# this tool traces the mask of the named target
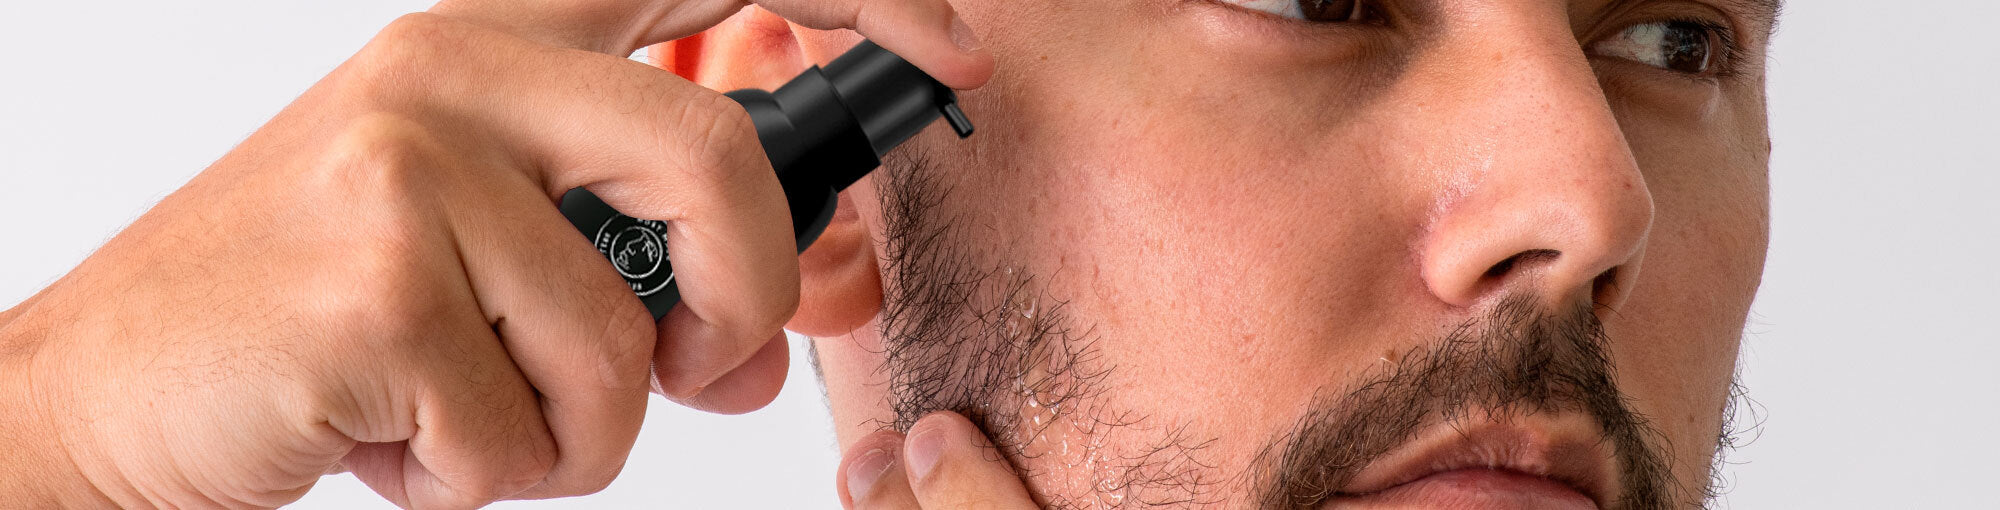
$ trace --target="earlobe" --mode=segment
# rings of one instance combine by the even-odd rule
[[[827,337],[845,335],[869,322],[881,310],[883,293],[877,258],[867,225],[862,222],[849,193],[841,193],[834,216],[824,233],[800,257],[802,284],[799,310],[787,325],[787,329],[812,337]]]

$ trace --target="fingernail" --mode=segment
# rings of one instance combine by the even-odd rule
[[[920,431],[914,436],[910,440],[905,453],[913,477],[912,484],[922,481],[938,463],[944,440],[944,433],[934,428]]]
[[[949,35],[956,46],[963,52],[970,53],[979,50],[982,44],[969,26],[960,18],[954,15],[949,30]]]
[[[847,478],[847,487],[850,498],[856,502],[865,500],[869,492],[886,471],[893,466],[893,456],[879,448],[870,450],[848,467]]]

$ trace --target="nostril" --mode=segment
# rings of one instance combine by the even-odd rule
[[[1606,270],[1595,278],[1592,285],[1592,294],[1593,304],[1600,307],[1610,307],[1619,300],[1620,292],[1618,281],[1621,266]]]
[[[1483,279],[1494,279],[1504,277],[1518,266],[1554,261],[1561,255],[1561,251],[1546,249],[1535,249],[1521,252],[1501,261],[1488,269],[1483,276]]]

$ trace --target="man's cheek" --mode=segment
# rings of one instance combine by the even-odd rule
[[[1708,133],[1676,133],[1653,126],[1653,130],[1633,130],[1633,139],[1656,202],[1655,223],[1631,297],[1605,322],[1613,345],[1609,347],[1621,384],[1633,397],[1638,410],[1654,419],[1654,426],[1671,440],[1677,477],[1687,483],[1698,483],[1706,474],[1727,401],[1751,301],[1760,282],[1767,243],[1766,182],[1761,168],[1750,164],[1758,155],[1729,149],[1727,127]],[[1662,151],[1660,147],[1689,144],[1703,146],[1698,150]]]

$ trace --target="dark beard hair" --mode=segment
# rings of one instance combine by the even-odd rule
[[[1343,393],[1321,395],[1287,436],[1260,455],[1259,490],[1264,508],[1313,508],[1336,496],[1366,466],[1437,422],[1458,423],[1472,410],[1483,410],[1500,419],[1540,413],[1579,413],[1594,420],[1617,458],[1619,486],[1608,507],[1641,510],[1673,508],[1672,478],[1661,443],[1664,438],[1648,426],[1645,417],[1631,409],[1614,382],[1612,366],[1603,349],[1607,342],[1598,317],[1582,306],[1560,315],[1541,315],[1527,295],[1504,299],[1480,318],[1457,326],[1441,340],[1412,350],[1384,374],[1373,377]]]
[[[940,410],[962,413],[985,431],[1000,453],[1019,469],[1030,456],[1024,446],[1042,430],[1022,427],[1024,402],[1061,410],[1052,421],[1067,420],[1092,435],[1143,428],[1151,435],[1115,459],[1119,480],[1093,480],[1089,494],[1056,494],[1038,484],[1039,472],[1019,471],[1040,503],[1051,508],[1212,505],[1228,498],[1213,489],[1224,484],[1253,491],[1251,499],[1264,508],[1307,508],[1326,502],[1370,462],[1411,439],[1426,426],[1484,409],[1495,420],[1541,412],[1579,412],[1596,421],[1617,456],[1620,484],[1612,508],[1651,509],[1695,505],[1712,499],[1720,487],[1713,464],[1708,483],[1693,491],[1674,481],[1660,437],[1620,394],[1604,350],[1607,340],[1597,316],[1584,306],[1559,314],[1540,314],[1530,296],[1515,296],[1410,352],[1392,368],[1346,387],[1323,391],[1293,427],[1268,441],[1249,471],[1225,476],[1200,459],[1200,451],[1222,439],[1194,437],[1187,426],[1164,423],[1108,406],[1103,383],[1113,369],[1100,357],[1092,330],[1074,328],[1063,302],[1045,298],[1028,271],[981,265],[955,236],[957,222],[943,206],[952,191],[924,156],[907,149],[892,155],[876,175],[883,211],[884,307],[881,317],[884,364],[895,422],[882,425],[906,432],[922,416]],[[1716,463],[1722,450],[1739,444],[1730,423],[1741,388],[1732,382],[1723,404]]]
[[[1108,407],[1102,396],[1110,368],[1103,363],[1092,331],[1073,329],[1063,302],[1042,297],[1035,277],[1024,270],[980,266],[955,237],[955,218],[944,217],[942,204],[951,194],[927,160],[907,149],[893,155],[875,175],[884,215],[884,307],[880,317],[884,363],[894,421],[883,425],[905,433],[923,416],[943,409],[963,414],[980,427],[1004,458],[1012,463],[1040,504],[1048,508],[1089,508],[1113,506],[1191,506],[1215,503],[1213,467],[1199,461],[1195,453],[1215,441],[1188,438],[1185,427],[1161,427],[1140,416]],[[1049,488],[1043,475],[1021,461],[1038,457],[1026,446],[1058,423],[1089,436],[1144,431],[1150,434],[1143,449],[1121,453],[1108,461],[1116,479],[1091,484],[1087,492],[1069,493]],[[1034,408],[1049,410],[1053,418],[1036,424],[1021,415],[1032,399]]]
[[[951,221],[934,217],[948,193],[923,159],[892,157],[878,173],[885,225],[884,308],[879,322],[884,335],[884,355],[895,420],[890,426],[905,432],[923,415],[940,410],[958,411],[985,428],[998,447],[1010,448],[1022,442],[1007,424],[1018,422],[1018,407],[1025,395],[1036,395],[1040,405],[1059,406],[1097,395],[1106,372],[1100,369],[1093,337],[1072,331],[1062,303],[1047,304],[1034,291],[1034,277],[1001,268],[980,269],[952,238]],[[1050,376],[1030,381],[1023,376],[1039,363]]]

